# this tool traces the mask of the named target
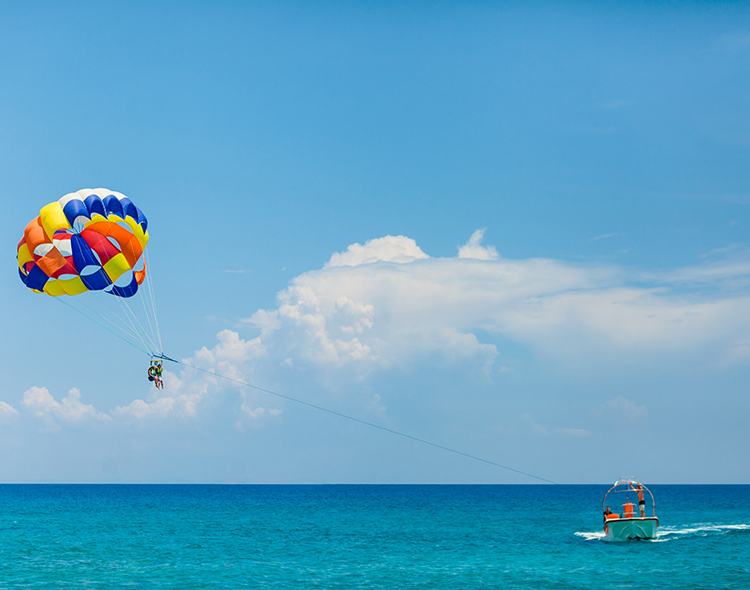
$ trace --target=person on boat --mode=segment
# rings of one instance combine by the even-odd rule
[[[641,517],[645,519],[645,500],[642,486],[639,482],[635,488],[637,493],[639,502],[638,501]]]
[[[148,370],[148,377],[149,381],[154,381],[157,389],[163,389],[162,368],[161,362],[155,365],[151,365]]]
[[[606,524],[606,522],[612,513],[609,507],[607,506],[604,512],[604,520]]]

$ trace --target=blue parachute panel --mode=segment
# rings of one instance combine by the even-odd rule
[[[104,204],[99,196],[95,194],[92,194],[85,198],[84,202],[89,212],[89,217],[92,217],[95,213],[106,217],[107,213]]]
[[[134,296],[138,289],[138,284],[134,276],[127,286],[123,287],[113,286],[112,290],[108,292],[114,295],[124,298],[128,298]]]

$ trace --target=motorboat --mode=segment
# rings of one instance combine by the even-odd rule
[[[653,495],[648,488],[632,477],[618,479],[605,495],[603,502],[605,540],[612,541],[622,541],[646,539],[652,539],[656,537],[659,522],[655,512],[655,503]],[[607,499],[621,512],[617,513],[611,511]],[[647,498],[650,498],[650,516],[646,516],[647,508]]]

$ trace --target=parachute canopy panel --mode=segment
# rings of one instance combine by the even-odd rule
[[[30,290],[52,296],[75,295],[88,291],[103,291],[124,298],[133,296],[145,279],[146,269],[142,258],[148,242],[148,222],[144,213],[125,195],[106,189],[84,189],[66,195],[42,208],[38,216],[28,224],[18,245],[17,256],[20,278]]]

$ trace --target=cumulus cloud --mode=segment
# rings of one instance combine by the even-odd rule
[[[164,375],[165,388],[161,390],[154,389],[149,400],[137,399],[125,406],[118,406],[112,413],[118,416],[135,418],[139,420],[172,416],[187,418],[195,417],[201,404],[214,396],[224,388],[238,385],[251,379],[243,372],[243,368],[252,372],[253,363],[265,358],[267,353],[260,339],[243,340],[238,333],[231,330],[223,330],[217,334],[217,344],[212,348],[203,347],[195,352],[193,356],[180,361],[186,368],[181,369],[180,374],[165,370]],[[251,408],[253,400],[251,394],[243,393],[240,410],[244,415],[257,420],[265,415],[279,415],[280,410],[257,405]],[[196,371],[189,367],[199,367],[201,371]]]
[[[484,237],[485,229],[477,229],[472,235],[467,243],[459,249],[459,258],[485,260],[497,260],[499,256],[494,246],[482,246],[481,243]]]
[[[173,411],[176,401],[174,397],[156,397],[153,401],[147,402],[141,399],[137,399],[126,406],[119,406],[114,409],[113,414],[120,416],[131,416],[141,420],[149,416],[164,417],[168,415]]]
[[[74,388],[69,391],[67,396],[59,402],[50,394],[47,388],[34,386],[23,393],[21,404],[35,416],[40,418],[53,417],[66,422],[81,422],[87,420],[110,420],[111,418],[108,414],[97,411],[91,404],[82,404],[80,400],[81,394],[79,390]]]
[[[334,253],[325,267],[356,266],[378,262],[384,262],[407,263],[416,260],[429,258],[417,245],[413,239],[403,236],[387,236],[382,238],[369,240],[363,246],[358,243],[350,245],[345,252]]]
[[[240,409],[243,414],[253,420],[258,420],[267,414],[271,416],[278,416],[282,414],[282,410],[278,408],[267,408],[263,406],[257,406],[252,398],[252,395],[248,392],[242,392],[242,403]]]
[[[372,374],[425,361],[499,377],[516,360],[500,358],[499,343],[510,340],[569,367],[604,363],[647,362],[668,357],[718,364],[750,363],[747,340],[750,329],[750,296],[736,286],[750,279],[750,266],[744,260],[718,261],[649,275],[612,264],[577,264],[551,259],[503,259],[492,245],[483,245],[484,229],[477,229],[455,257],[431,258],[410,237],[388,236],[353,245],[333,255],[323,268],[298,275],[278,294],[275,308],[257,310],[240,324],[253,327],[259,335],[246,339],[233,329],[218,332],[216,345],[200,349],[183,361],[240,382],[260,383],[260,373],[317,370],[309,378],[335,378],[337,383],[365,379]],[[166,390],[116,409],[113,414],[141,419],[172,416],[193,417],[204,402],[234,384],[215,375],[165,371]],[[241,390],[236,413],[246,420],[266,419],[281,412],[259,394]],[[646,410],[624,399],[614,400],[602,410],[638,417]],[[374,397],[368,409],[382,414],[385,405]],[[565,429],[549,433],[585,437],[584,431]],[[534,431],[544,428],[531,422]]]
[[[745,351],[740,347],[750,329],[750,296],[702,290],[728,278],[750,277],[750,266],[739,263],[717,268],[697,266],[645,277],[614,265],[584,265],[549,259],[501,260],[492,246],[482,246],[483,230],[477,230],[455,258],[430,258],[411,240],[402,236],[390,236],[350,246],[345,253],[335,254],[324,268],[299,275],[278,296],[278,307],[259,311],[244,321],[261,330],[260,338],[270,358],[291,368],[306,364],[332,368],[353,367],[358,377],[436,354],[451,363],[471,362],[485,372],[491,370],[499,354],[493,339],[504,338],[529,345],[541,353],[576,362],[620,362],[631,357],[649,358],[655,355],[702,355],[715,363],[725,358],[742,359]]]
[[[370,335],[375,306],[328,290],[322,292],[316,285],[294,284],[279,294],[279,306],[275,311],[259,311],[247,321],[260,327],[263,340],[277,341],[276,335],[284,334],[287,352],[307,361],[338,366],[354,361],[373,360],[377,359],[371,347],[362,340]],[[354,278],[350,271],[340,277],[344,283]],[[290,358],[289,354],[284,354],[285,358]]]

